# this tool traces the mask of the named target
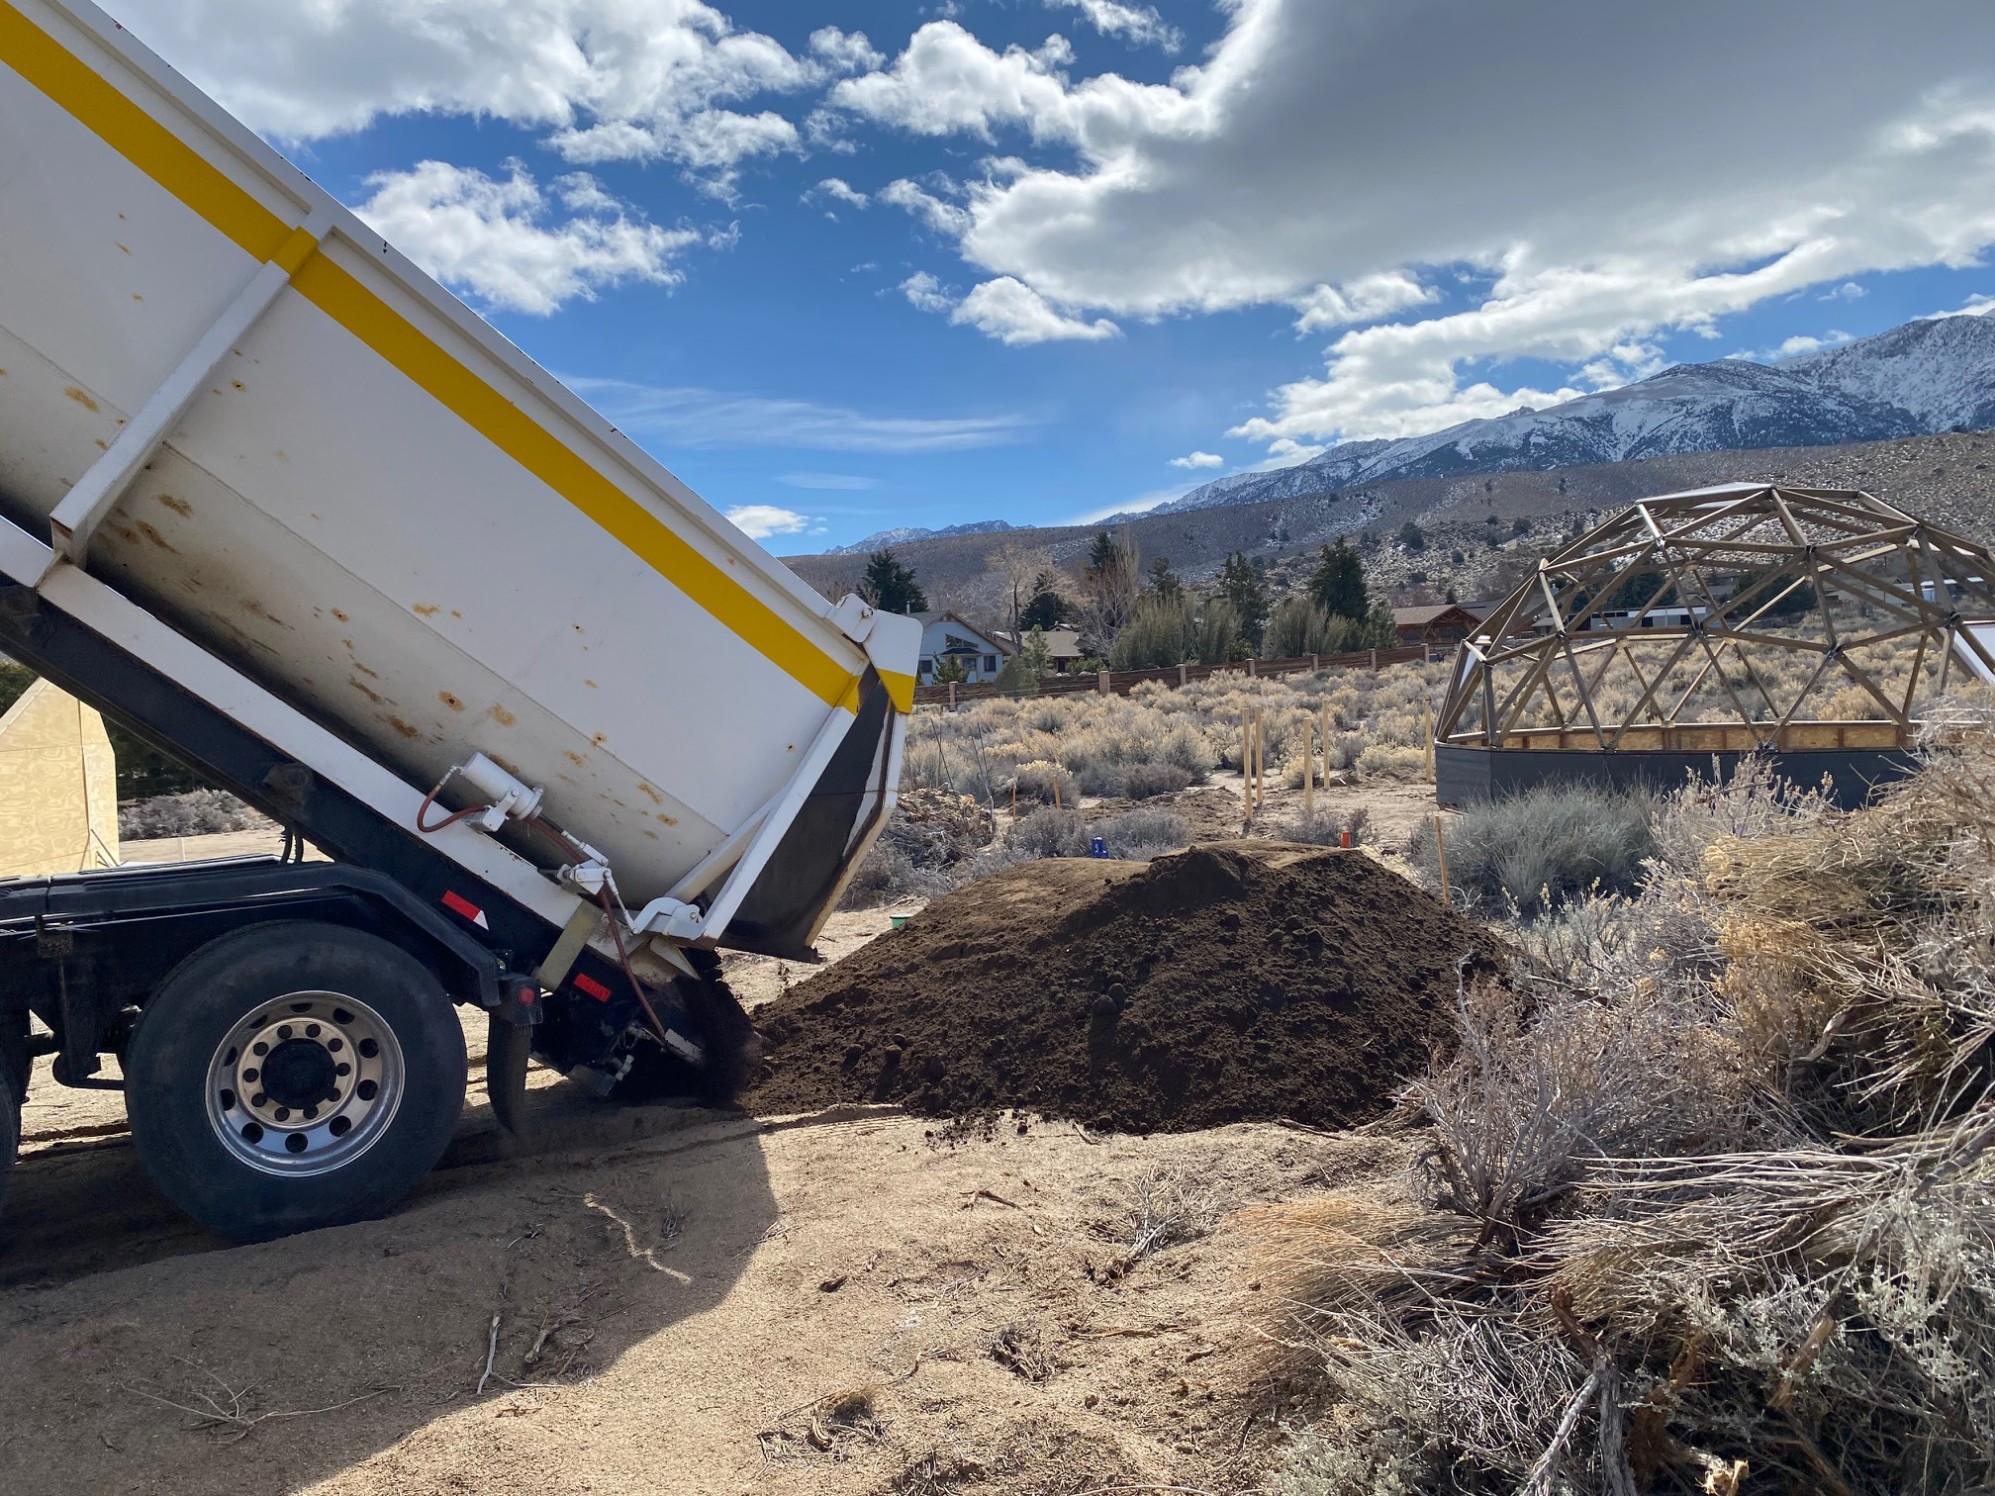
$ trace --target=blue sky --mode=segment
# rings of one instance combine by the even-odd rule
[[[1639,8],[1549,0],[1498,9],[1468,0],[959,0],[956,4],[663,0],[355,0],[331,7],[273,7],[248,0],[128,0],[118,17],[618,422],[705,497],[782,551],[820,549],[893,525],[1063,522],[1156,501],[1231,470],[1299,458],[1343,438],[1411,433],[1634,379],[1668,364],[1858,337],[1995,294],[1995,8],[1980,0],[1808,0]]]

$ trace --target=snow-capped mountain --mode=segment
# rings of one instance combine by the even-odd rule
[[[1157,511],[1172,512],[1320,493],[1396,479],[1553,468],[1706,451],[1837,444],[1995,426],[1995,315],[1950,317],[1914,322],[1840,348],[1768,366],[1741,359],[1675,366],[1640,382],[1540,410],[1469,422],[1424,437],[1345,443],[1295,467],[1229,476],[1201,486]]]
[[[1947,317],[1911,323],[1843,347],[1786,362],[1781,367],[1845,396],[1895,406],[1916,420],[1922,433],[1961,429],[1977,430],[1995,427],[1995,314]]]
[[[833,555],[870,553],[912,541],[952,536],[1003,532],[1015,528],[1009,521],[988,520],[954,525],[937,529],[918,527],[896,527],[876,532],[850,545],[832,548],[824,553]]]

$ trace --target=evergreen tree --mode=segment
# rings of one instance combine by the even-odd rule
[[[1340,538],[1334,546],[1323,546],[1318,566],[1308,585],[1310,597],[1329,614],[1357,622],[1367,615],[1370,605],[1361,557],[1345,538]]]
[[[884,549],[869,556],[859,587],[860,595],[872,606],[881,611],[896,613],[911,613],[927,610],[928,603],[912,569],[901,562],[891,549]]]
[[[1232,607],[1237,618],[1239,634],[1253,649],[1259,647],[1269,610],[1267,595],[1260,573],[1241,552],[1236,551],[1226,559],[1219,580],[1219,593]]]
[[[1172,570],[1168,558],[1159,556],[1150,565],[1147,581],[1148,590],[1157,597],[1174,598],[1181,594],[1182,586],[1180,580]]]
[[[1382,601],[1374,605],[1349,641],[1348,648],[1390,648],[1400,643],[1391,605]]]
[[[1110,572],[1118,562],[1120,553],[1113,537],[1105,530],[1097,533],[1091,542],[1085,568],[1091,577],[1099,578]]]
[[[1048,631],[1058,628],[1065,620],[1066,603],[1060,592],[1058,575],[1051,571],[1041,571],[1032,582],[1032,595],[1020,615],[1020,625],[1022,629]]]
[[[1398,544],[1408,552],[1415,553],[1424,551],[1426,544],[1425,534],[1414,521],[1408,520],[1401,528],[1396,537]]]

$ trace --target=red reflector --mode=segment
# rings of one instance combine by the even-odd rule
[[[481,909],[460,895],[447,889],[442,895],[441,902],[445,908],[483,927],[487,927],[487,922]]]
[[[573,984],[578,991],[600,1002],[609,1000],[611,994],[608,987],[585,974],[577,974],[574,978]]]

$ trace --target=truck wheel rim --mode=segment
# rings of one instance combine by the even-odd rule
[[[217,1137],[234,1158],[263,1173],[291,1177],[319,1176],[343,1168],[374,1144],[392,1121],[405,1088],[402,1049],[391,1027],[371,1007],[345,994],[300,990],[253,1008],[217,1046],[207,1074],[207,1113]]]

